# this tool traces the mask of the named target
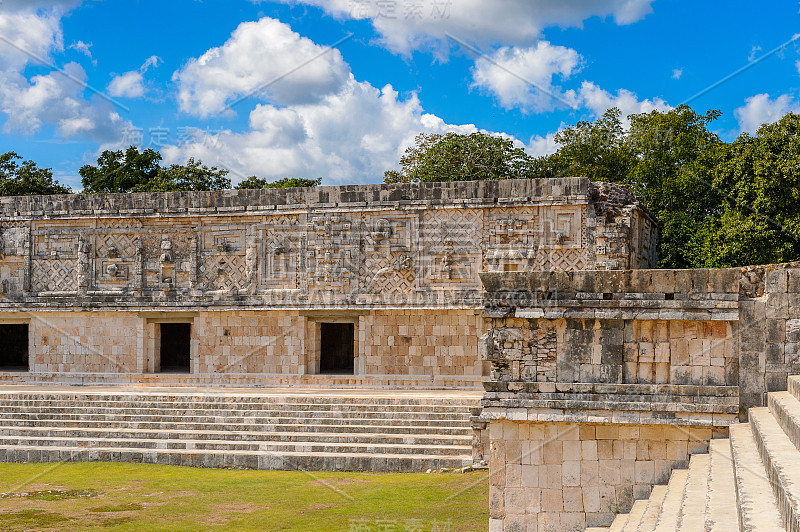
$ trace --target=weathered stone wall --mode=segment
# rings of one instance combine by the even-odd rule
[[[608,269],[654,265],[655,233],[651,218],[636,202],[608,185],[597,186],[582,178],[566,179],[311,188],[299,189],[150,194],[84,195],[0,199],[0,307],[14,310],[39,308],[184,307],[231,305],[238,307],[394,307],[410,305],[481,305],[480,271]]]
[[[480,430],[487,425],[492,489],[491,523],[497,530],[582,530],[587,526],[611,524],[613,510],[628,511],[634,498],[647,498],[652,484],[665,482],[672,468],[686,464],[686,453],[704,451],[711,437],[724,437],[730,424],[737,423],[748,407],[763,405],[766,392],[785,388],[787,375],[800,371],[800,264],[790,264],[717,270],[655,270],[491,273],[481,274],[487,290],[487,331],[481,339],[481,355],[492,364],[491,381],[484,384],[483,410],[474,427]],[[576,465],[577,442],[561,455],[561,484],[557,480],[557,453],[532,453],[520,461],[517,449],[555,446],[567,449],[567,441],[585,440],[604,441],[606,477],[597,482],[592,468],[584,479],[584,464]],[[605,494],[599,511],[594,488]],[[516,473],[518,465],[529,471],[527,480]],[[542,445],[535,442],[549,432]]]
[[[474,386],[486,373],[477,353],[477,337],[483,334],[481,271],[612,269],[655,265],[655,225],[645,209],[621,187],[576,178],[568,179],[355,186],[186,193],[90,195],[0,198],[0,323],[26,315],[31,322],[33,371],[44,372],[148,373],[158,371],[158,320],[191,319],[193,374],[250,374],[305,375],[319,373],[319,325],[327,321],[353,323],[356,328],[356,375],[402,375],[429,378],[444,375]]]
[[[690,453],[707,451],[713,431],[707,427],[681,427],[650,425],[618,425],[587,423],[535,423],[505,420],[491,423],[490,480],[490,531],[565,531],[582,530],[588,526],[607,526],[619,512],[630,507],[634,499],[649,496],[652,484],[665,484],[673,467],[686,467]]]

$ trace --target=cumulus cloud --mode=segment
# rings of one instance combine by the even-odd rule
[[[82,67],[76,63],[68,63],[63,69],[64,73],[57,71],[44,75],[38,75],[28,80],[19,73],[9,72],[0,74],[0,109],[7,117],[3,127],[3,131],[26,134],[33,134],[39,131],[44,124],[53,124],[61,137],[68,138],[78,136],[101,141],[118,136],[120,130],[128,124],[114,110],[110,103],[103,101],[87,101],[83,96],[86,75]]]
[[[119,137],[121,130],[130,124],[119,116],[109,102],[98,99],[87,100],[84,96],[87,77],[82,67],[76,63],[70,63],[47,74],[34,76],[29,79],[22,74],[29,63],[50,63],[49,53],[64,50],[60,20],[66,12],[80,4],[80,0],[4,0],[0,5],[0,102],[0,113],[5,116],[2,131],[34,135],[45,125],[53,125],[59,135],[65,138],[76,137],[89,138],[100,142]],[[88,52],[88,45],[82,46],[77,43],[73,46],[79,51]]]
[[[588,81],[584,81],[577,93],[577,98],[581,105],[592,112],[594,116],[599,116],[612,107],[620,108],[624,128],[628,126],[627,116],[632,114],[647,113],[655,110],[666,111],[672,108],[667,102],[660,98],[639,100],[636,94],[626,89],[619,89],[615,95]]]
[[[580,27],[583,21],[594,16],[612,16],[617,24],[629,24],[637,21],[652,12],[652,0],[514,0],[495,1],[479,0],[426,0],[422,2],[388,2],[384,0],[281,0],[286,3],[298,3],[317,6],[338,18],[369,19],[385,45],[393,51],[405,54],[417,49],[422,49],[433,43],[446,43],[448,34],[467,39],[482,46],[499,44],[527,46],[539,37],[542,29],[553,26],[566,27]],[[250,0],[257,3],[263,0]]]
[[[163,62],[161,58],[157,56],[150,56],[138,70],[126,72],[122,74],[113,76],[112,80],[108,87],[108,92],[110,96],[115,97],[137,98],[145,95],[146,91],[144,75],[150,68],[158,67],[161,62]]]
[[[260,104],[250,113],[249,130],[239,133],[228,131],[212,134],[197,130],[191,142],[165,147],[162,152],[168,162],[177,162],[193,157],[231,169],[235,182],[249,175],[277,178],[292,176],[314,177],[323,176],[328,183],[376,182],[380,180],[384,171],[394,167],[405,149],[420,131],[442,133],[453,131],[467,134],[478,130],[472,125],[450,125],[437,116],[425,113],[417,97],[413,95],[403,98],[389,85],[378,89],[365,82],[359,82],[350,78],[341,91],[326,96],[319,101],[280,108],[270,104]]]
[[[527,48],[502,47],[492,54],[478,58],[472,71],[473,77],[473,85],[484,89],[496,96],[501,106],[507,109],[518,107],[526,111],[545,111],[554,109],[558,105],[570,104],[559,87],[553,85],[553,78],[557,76],[564,80],[578,70],[582,58],[575,50],[561,46],[555,46],[546,41],[539,41],[535,46]]]
[[[271,18],[264,18],[256,22],[248,22],[240,25],[224,45],[209,50],[199,58],[190,60],[184,68],[174,74],[173,79],[179,86],[179,104],[182,111],[204,117],[224,112],[231,100],[256,93],[259,98],[277,105],[289,105],[315,102],[341,90],[348,83],[350,71],[338,50],[321,46],[291,30],[289,26]]]
[[[68,46],[69,50],[70,49],[76,50],[77,52],[81,53],[91,59],[92,55],[91,51],[92,43],[86,43],[80,40]]]
[[[683,73],[683,69],[673,69],[672,74],[672,78],[677,80],[681,78]]]
[[[535,156],[545,156],[556,152],[558,148],[558,145],[555,141],[555,137],[556,133],[549,133],[544,136],[534,135],[531,139],[525,149],[528,154]]]
[[[785,94],[779,96],[773,99],[766,93],[755,95],[746,99],[744,105],[734,110],[734,114],[742,132],[755,133],[761,125],[776,122],[786,114],[790,112],[800,112],[800,104],[791,95]]]

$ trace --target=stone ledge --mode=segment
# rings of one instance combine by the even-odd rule
[[[484,389],[488,392],[505,392],[529,394],[552,393],[576,393],[648,396],[680,396],[695,397],[699,396],[714,397],[739,397],[739,386],[712,386],[665,384],[633,384],[611,383],[565,383],[543,382],[521,382],[517,381],[505,382],[490,381],[484,383]]]

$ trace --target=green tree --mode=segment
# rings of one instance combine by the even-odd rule
[[[208,167],[200,162],[190,158],[185,165],[174,164],[167,167],[162,167],[155,178],[143,186],[134,187],[134,192],[198,191],[223,190],[231,189],[231,180],[227,178],[228,170],[212,167]]]
[[[97,166],[86,165],[79,170],[85,193],[165,192],[170,191],[211,190],[230,189],[231,183],[227,176],[228,170],[210,167],[190,158],[186,165],[174,164],[164,168],[160,164],[162,157],[160,153],[149,148],[140,152],[137,147],[132,146],[124,151],[104,151],[97,160]]]
[[[251,176],[238,184],[235,189],[253,189],[276,188],[289,188],[312,187],[318,186],[322,183],[322,178],[313,179],[301,178],[284,178],[271,182],[263,178],[259,178],[255,176]]]
[[[661,230],[660,247],[660,267],[684,268],[698,266],[697,251],[699,233],[708,217],[721,213],[720,196],[712,187],[705,185],[723,143],[708,127],[720,114],[716,109],[702,115],[683,105],[666,112],[656,111],[628,116],[630,123],[628,131],[624,130],[619,109],[612,108],[594,122],[581,122],[558,133],[554,139],[560,145],[558,151],[537,161],[538,174],[549,177],[583,176],[596,181],[607,181],[623,184],[642,199],[659,224]]]
[[[466,135],[448,133],[444,135],[436,134],[421,134],[416,137],[415,144],[406,150],[400,161],[400,170],[390,170],[385,172],[384,179],[386,183],[411,182],[486,180],[531,177],[533,170],[534,158],[525,153],[523,149],[515,147],[512,141],[506,138],[477,133]]]
[[[636,163],[636,159],[628,144],[620,118],[621,112],[616,108],[611,108],[594,122],[580,121],[574,126],[559,131],[555,136],[555,141],[560,147],[556,153],[539,158],[536,163],[537,174],[543,177],[563,177],[574,176],[587,177],[595,181],[622,182]]]
[[[698,248],[698,259],[705,267],[724,267],[800,260],[800,114],[790,113],[775,123],[762,125],[753,137],[745,132],[733,142],[724,146],[718,155],[709,180],[715,189],[723,195],[721,214],[710,220],[703,229],[703,239]]]
[[[0,196],[44,195],[61,194],[68,194],[72,192],[70,188],[53,179],[52,169],[39,168],[33,161],[28,160],[19,164],[16,159],[23,159],[14,152],[8,152],[0,156]]]

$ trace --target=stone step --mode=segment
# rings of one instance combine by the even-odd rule
[[[169,409],[135,408],[131,407],[119,408],[31,408],[17,407],[12,409],[0,409],[3,415],[52,416],[90,415],[101,416],[128,416],[132,415],[145,416],[165,416],[231,418],[274,417],[311,417],[316,419],[346,417],[354,417],[370,419],[416,419],[434,421],[442,420],[447,421],[466,421],[472,417],[469,413],[395,412],[382,412],[377,410],[358,412],[331,410],[282,410],[278,409],[238,410],[219,411],[200,409],[183,409],[179,408]]]
[[[226,406],[232,404],[292,404],[312,406],[329,405],[356,405],[365,404],[404,407],[435,407],[440,406],[457,408],[474,406],[480,403],[480,397],[455,399],[451,398],[422,397],[412,398],[401,395],[394,397],[346,396],[331,396],[281,395],[272,396],[224,394],[215,393],[192,395],[164,395],[142,394],[119,395],[79,394],[74,393],[62,394],[11,396],[0,393],[0,406],[40,402],[60,402],[64,404],[78,404],[143,403],[160,404],[167,406],[178,404],[190,405],[197,404]]]
[[[787,385],[788,391],[796,398],[800,401],[800,375],[790,375],[788,378]]]
[[[635,500],[629,513],[625,514],[620,514],[616,516],[609,529],[610,532],[624,532],[630,530],[635,530],[647,506],[647,500]]]
[[[734,517],[733,513],[736,507],[736,495],[733,460],[731,454],[730,439],[716,439],[711,441],[709,446],[710,464],[709,490],[706,514],[706,532],[724,532],[731,529]]]
[[[454,420],[400,419],[377,417],[327,417],[323,418],[307,417],[294,417],[274,416],[270,417],[220,416],[182,416],[178,415],[164,416],[154,416],[135,414],[108,415],[87,413],[83,414],[36,414],[20,413],[11,415],[0,415],[0,424],[12,423],[28,421],[40,423],[53,423],[74,421],[89,422],[146,422],[150,420],[157,420],[163,424],[199,423],[212,424],[241,425],[302,424],[315,424],[324,420],[327,424],[349,425],[378,424],[401,426],[423,426],[452,428],[457,427],[464,427],[469,420]]]
[[[795,396],[788,392],[772,392],[768,394],[768,407],[784,432],[794,444],[797,449],[800,449],[800,402]]]
[[[706,501],[708,490],[710,462],[709,454],[695,454],[690,459],[684,497],[681,507],[678,531],[683,532],[690,532],[704,529],[705,523]]]
[[[50,461],[69,456],[76,460],[143,461],[153,463],[277,469],[294,468],[328,470],[419,471],[472,464],[472,443],[471,410],[481,403],[478,394],[457,395],[444,391],[419,394],[414,392],[381,390],[306,391],[296,394],[285,390],[274,393],[246,391],[178,392],[164,388],[143,393],[142,389],[121,390],[105,388],[53,391],[0,389],[0,461]]]
[[[251,442],[247,441],[166,439],[153,440],[145,439],[125,439],[109,438],[95,439],[76,437],[51,437],[39,436],[25,437],[0,435],[0,446],[29,447],[43,447],[52,446],[66,448],[112,448],[168,450],[179,449],[225,451],[234,450],[278,453],[291,452],[318,453],[389,454],[400,454],[407,455],[428,454],[446,456],[462,456],[471,455],[471,445],[460,445],[438,446],[415,444],[362,443],[357,441],[350,441],[342,443],[321,443],[305,441],[277,442]]]
[[[778,507],[788,530],[792,532],[800,531],[800,467],[800,453],[786,434],[767,407],[749,408],[749,419],[759,453],[766,470],[767,475],[778,503]]]
[[[472,463],[471,457],[378,454],[285,452],[278,455],[264,452],[236,451],[158,450],[133,450],[124,448],[78,449],[67,447],[34,447],[0,446],[0,462],[45,462],[94,461],[144,463],[185,466],[244,469],[326,471],[419,472],[423,472],[429,469],[454,468],[464,467]]]
[[[295,432],[253,431],[226,431],[220,430],[210,431],[173,430],[144,431],[137,429],[101,428],[90,430],[82,428],[47,427],[10,427],[0,426],[0,435],[24,437],[38,436],[92,438],[114,438],[118,439],[131,438],[153,440],[179,440],[183,439],[202,440],[239,440],[248,442],[261,441],[308,441],[318,443],[339,443],[347,441],[357,441],[366,443],[441,445],[471,445],[473,435],[469,434],[444,436],[440,434],[419,434],[411,432],[395,434],[379,433],[358,433],[299,431]]]
[[[680,469],[672,471],[663,503],[657,519],[654,531],[659,532],[674,532],[679,527],[679,516],[685,493],[688,476],[688,469]]]
[[[759,453],[750,423],[731,425],[729,429],[736,484],[737,503],[740,532],[754,532],[783,530],[783,520],[770,484],[765,472],[765,468]]]
[[[137,405],[150,408],[176,409],[230,410],[272,409],[301,410],[312,408],[319,410],[331,409],[349,411],[371,410],[446,413],[468,413],[479,402],[473,402],[455,405],[451,404],[439,405],[433,403],[411,404],[376,402],[365,400],[358,402],[290,402],[274,400],[266,400],[246,402],[236,401],[205,401],[201,399],[194,401],[179,400],[171,401],[158,401],[145,398],[117,400],[95,400],[81,401],[80,399],[68,400],[60,398],[41,400],[0,401],[0,410],[20,408],[87,408],[91,407],[122,408]]]
[[[661,508],[668,490],[668,485],[658,485],[654,486],[643,515],[638,525],[634,532],[652,532],[655,528]]]
[[[157,420],[150,421],[125,422],[73,420],[51,420],[45,423],[37,420],[20,420],[9,418],[0,418],[0,426],[28,427],[83,428],[93,429],[110,427],[139,430],[188,430],[192,431],[225,430],[233,432],[260,431],[267,429],[274,432],[293,431],[368,433],[378,432],[404,434],[408,433],[421,434],[466,435],[472,433],[472,429],[465,424],[454,426],[402,424],[383,424],[375,423],[363,425],[352,423],[296,423],[289,420],[268,424],[246,423],[168,423]]]

